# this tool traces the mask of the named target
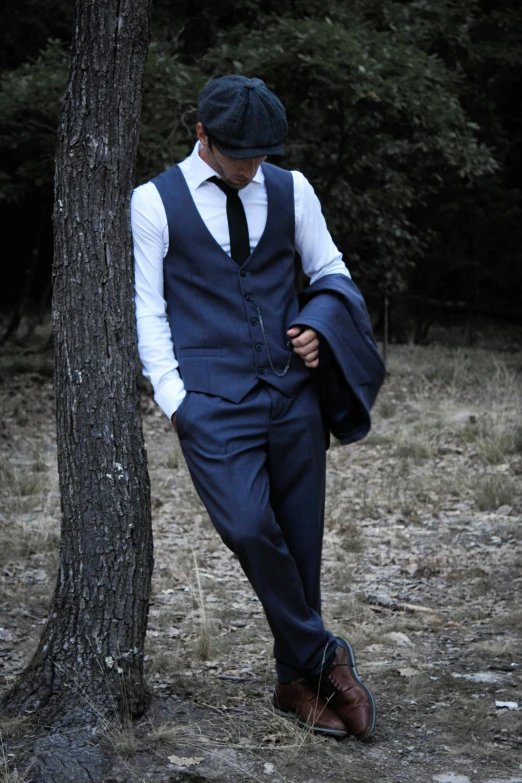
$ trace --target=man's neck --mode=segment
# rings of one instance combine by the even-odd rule
[[[200,158],[208,165],[215,170],[214,165],[213,167],[210,159],[208,147],[204,146],[198,140],[198,149],[197,151]]]

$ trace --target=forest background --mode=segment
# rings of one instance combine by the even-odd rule
[[[280,97],[287,110],[290,131],[282,166],[299,169],[311,180],[322,203],[329,227],[355,278],[369,301],[378,304],[386,293],[402,304],[392,309],[396,338],[423,339],[433,317],[478,313],[520,321],[519,294],[522,287],[522,205],[518,172],[522,170],[522,136],[519,94],[522,70],[522,10],[517,0],[451,0],[395,2],[388,0],[262,0],[223,0],[219,4],[205,0],[156,0],[153,7],[152,38],[147,67],[136,185],[188,155],[194,142],[197,91],[211,77],[234,72],[262,78]],[[25,313],[40,315],[49,310],[51,289],[53,175],[56,129],[66,81],[74,8],[67,0],[6,0],[0,13],[0,192],[5,276],[0,291],[0,308],[12,314],[7,323],[14,331]]]
[[[396,338],[423,342],[432,320],[465,322],[467,329],[439,329],[431,346],[394,346],[388,361],[389,375],[375,407],[371,437],[350,449],[332,448],[329,453],[323,589],[327,625],[352,642],[380,706],[376,742],[363,747],[351,742],[328,744],[276,716],[270,708],[270,634],[254,597],[231,555],[219,542],[191,483],[172,428],[145,393],[141,397],[152,497],[155,563],[144,664],[153,702],[144,717],[132,724],[125,690],[123,715],[100,719],[99,732],[84,742],[75,725],[53,734],[29,717],[0,718],[0,781],[80,780],[55,776],[59,764],[68,770],[85,758],[105,783],[225,780],[323,781],[329,778],[400,783],[520,783],[521,712],[521,573],[522,445],[520,331],[521,236],[519,87],[522,58],[522,11],[515,2],[467,0],[333,2],[158,0],[154,4],[136,185],[185,156],[193,146],[197,90],[211,77],[234,71],[260,77],[284,100],[291,128],[282,166],[301,169],[315,186],[334,237],[376,317],[379,305],[390,298]],[[6,0],[0,12],[0,188],[4,259],[0,301],[0,342],[8,343],[0,365],[0,526],[5,533],[0,558],[0,678],[9,688],[20,676],[49,625],[48,611],[59,561],[60,495],[56,460],[65,440],[56,439],[50,332],[53,182],[56,129],[67,76],[73,5],[65,0]],[[68,340],[88,325],[80,345],[93,344],[89,378],[101,400],[104,383],[114,375],[97,369],[113,359],[99,351],[88,310],[69,308]],[[485,315],[517,322],[516,328],[481,329]],[[81,368],[84,357],[76,341],[72,353]],[[81,665],[72,673],[85,681]],[[71,151],[81,159],[81,143]]]

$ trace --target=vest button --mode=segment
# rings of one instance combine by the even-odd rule
[[[258,374],[262,375],[263,374],[265,373],[265,368],[263,367],[259,367],[258,370]]]
[[[263,348],[262,344],[257,343],[255,346],[256,351],[260,352]]]
[[[258,319],[256,317],[252,317],[254,318],[251,318],[251,324],[255,326],[256,325],[258,324]]]
[[[248,276],[249,273],[245,270],[241,269],[243,270],[240,270],[240,276],[244,278]]]
[[[246,301],[250,302],[254,301],[251,295],[249,294],[245,295],[245,296]]]

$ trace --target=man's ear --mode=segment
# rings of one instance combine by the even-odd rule
[[[203,126],[202,122],[198,122],[196,126],[196,129],[197,137],[200,142],[203,146],[208,146],[208,137],[205,132]]]

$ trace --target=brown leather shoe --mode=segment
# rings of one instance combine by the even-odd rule
[[[374,699],[368,688],[362,683],[357,673],[353,651],[349,643],[341,638],[337,638],[337,648],[335,657],[332,664],[320,675],[319,690],[320,694],[328,705],[343,722],[346,728],[347,733],[361,740],[368,740],[375,728],[376,712]]]
[[[276,713],[286,717],[293,715],[301,726],[309,728],[318,733],[339,738],[346,737],[347,732],[343,722],[330,708],[321,696],[308,686],[304,679],[299,679],[291,683],[278,684],[274,690],[273,699],[273,705]]]

